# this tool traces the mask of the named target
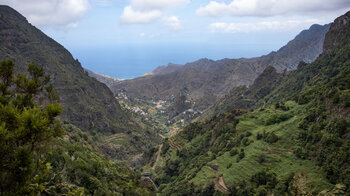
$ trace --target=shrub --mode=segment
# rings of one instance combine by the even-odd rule
[[[266,155],[264,154],[260,154],[258,157],[258,162],[261,164],[265,162],[266,160]]]
[[[285,121],[291,118],[293,116],[290,114],[285,113],[283,114],[273,114],[268,117],[265,121],[264,123],[266,126],[271,125]]]
[[[230,155],[230,156],[234,156],[238,154],[238,150],[234,148],[232,150],[231,148]]]
[[[238,154],[237,161],[238,162],[245,157],[245,154],[244,149],[241,149],[241,152]]]

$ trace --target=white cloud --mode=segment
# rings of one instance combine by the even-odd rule
[[[305,28],[313,24],[318,23],[321,21],[315,19],[311,19],[309,20],[299,20],[277,21],[270,21],[255,23],[226,23],[222,22],[214,23],[210,24],[209,28],[210,28],[212,32],[234,33],[244,32],[245,33],[251,32],[266,31],[286,31],[292,29],[298,28],[300,27]]]
[[[163,15],[163,11],[167,9],[186,5],[191,1],[189,0],[130,0],[130,5],[126,6],[120,18],[122,23],[127,24],[148,23],[150,23],[158,19]]]
[[[216,17],[229,15],[234,16],[271,16],[300,13],[305,13],[324,12],[338,10],[342,10],[345,8],[350,8],[350,1],[348,0],[287,0],[235,0],[229,3],[214,1],[209,2],[206,6],[200,8],[196,11],[197,15],[203,16]]]
[[[177,18],[179,17],[173,16],[169,17],[164,17],[163,20],[162,20],[165,25],[169,27],[175,31],[177,31],[181,29],[182,28],[180,20]]]
[[[77,22],[83,17],[85,13],[88,9],[90,5],[88,0],[26,0],[0,0],[0,4],[8,5],[15,9],[25,16],[33,25],[40,26],[48,26],[69,27],[73,27],[77,26]]]
[[[122,23],[130,24],[141,23],[149,23],[161,17],[162,16],[162,12],[158,10],[144,11],[140,11],[134,10],[131,6],[127,6],[126,8],[125,6],[123,13],[120,18]]]
[[[140,33],[139,35],[140,37],[144,37],[145,35],[145,33]]]

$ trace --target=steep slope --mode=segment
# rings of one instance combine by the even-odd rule
[[[159,140],[154,130],[146,126],[127,112],[122,110],[119,104],[107,86],[88,76],[85,72],[78,60],[74,60],[71,54],[62,46],[33,26],[20,14],[8,6],[0,6],[0,59],[11,59],[15,61],[16,67],[20,72],[25,72],[25,67],[29,62],[34,62],[40,66],[43,66],[45,71],[50,74],[56,90],[60,95],[60,100],[63,105],[63,112],[62,119],[68,121],[84,130],[93,130],[107,137],[112,134],[123,134],[123,143],[116,145],[102,143],[110,147],[103,146],[104,151],[112,152],[113,158],[122,159],[128,159],[128,154],[132,155],[141,154]]]
[[[91,135],[66,122],[62,123],[57,117],[62,113],[62,106],[56,102],[58,98],[49,82],[49,78],[41,68],[32,63],[28,65],[28,76],[18,72],[14,67],[13,61],[9,60],[0,61],[0,125],[0,195],[146,195],[150,195],[152,190],[149,191],[140,184],[138,175],[129,167],[116,161],[111,161],[100,152],[97,142],[102,135]]]
[[[266,103],[263,98],[268,95],[279,85],[283,78],[288,72],[281,73],[277,73],[275,67],[269,66],[256,78],[252,85],[248,86],[239,86],[234,88],[227,94],[221,98],[210,107],[206,110],[196,119],[197,121],[204,120],[214,115],[214,114],[223,113],[229,110],[230,108],[243,109],[245,110],[254,109],[260,106],[262,106]]]
[[[181,69],[181,65],[169,63],[168,64],[164,66],[160,66],[155,69],[154,70],[150,72],[145,74],[146,75],[158,75],[170,73],[178,70]]]
[[[229,191],[232,195],[284,195],[288,193],[292,195],[348,195],[350,188],[350,177],[349,172],[350,164],[350,115],[350,11],[335,20],[325,38],[324,51],[315,61],[309,64],[300,63],[297,70],[279,74],[271,67],[267,68],[256,80],[251,87],[242,87],[239,93],[231,92],[231,95],[226,97],[226,104],[231,100],[237,103],[223,108],[225,110],[204,121],[193,123],[186,127],[175,136],[170,138],[163,143],[160,160],[155,170],[157,183],[161,184],[159,190],[166,195],[173,192],[181,194],[187,194],[195,192],[201,194],[218,191],[223,192]],[[242,96],[246,98],[252,98],[253,102],[243,106],[235,100]],[[275,79],[274,85],[262,84],[265,80],[267,75]],[[259,107],[251,112],[234,109],[242,107],[249,109]]]
[[[101,154],[96,141],[96,136],[92,136],[76,127],[70,124],[66,124],[64,127],[66,131],[66,135],[62,138],[58,138],[52,141],[52,146],[49,146],[48,152],[42,157],[42,161],[51,165],[44,177],[43,178],[47,180],[44,184],[42,194],[55,195],[78,193],[82,192],[85,195],[143,195],[152,195],[152,193],[141,185],[139,181],[139,174],[133,171],[133,169],[126,165],[111,161]]]
[[[97,73],[87,69],[84,69],[88,74],[90,77],[96,78],[99,82],[106,84],[109,88],[112,84],[122,80],[115,78],[105,75]]]
[[[319,26],[321,25],[313,25],[309,29],[302,32],[293,40],[276,52],[271,53],[262,57],[247,59],[226,59],[215,61],[204,59],[178,67],[175,70],[171,65],[166,72],[166,66],[162,68],[161,74],[148,75],[130,80],[122,81],[111,86],[112,91],[116,93],[120,90],[124,90],[130,96],[141,98],[154,98],[167,99],[175,95],[180,92],[187,92],[191,98],[200,98],[207,94],[224,95],[235,86],[251,84],[258,75],[268,66],[272,66],[276,68],[279,73],[285,69],[294,70],[300,61],[310,62],[316,59],[318,55],[322,52],[322,48],[324,37],[330,25]]]

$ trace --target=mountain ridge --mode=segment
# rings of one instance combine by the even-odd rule
[[[95,78],[89,77],[82,67],[79,61],[74,59],[67,49],[29,23],[21,14],[8,6],[0,6],[0,59],[10,59],[14,61],[19,72],[26,73],[26,64],[34,62],[38,65],[43,67],[46,72],[51,75],[51,79],[54,85],[56,90],[60,95],[60,101],[63,106],[62,120],[68,121],[85,131],[96,131],[106,137],[112,134],[122,134],[126,144],[136,143],[131,147],[110,145],[107,149],[106,147],[100,148],[104,151],[111,152],[113,158],[120,159],[128,159],[129,154],[137,155],[148,149],[155,143],[161,141],[154,129],[144,124],[130,113],[121,108],[121,107],[111,91],[105,84],[98,82]],[[135,139],[139,140],[138,144]]]
[[[151,99],[149,98],[168,99],[180,92],[185,92],[189,94],[189,97],[196,99],[202,97],[206,94],[224,95],[235,86],[246,85],[250,85],[258,75],[269,65],[274,66],[279,73],[285,69],[290,70],[295,69],[300,61],[310,62],[316,58],[322,51],[324,37],[330,25],[313,25],[307,30],[303,31],[287,44],[276,52],[272,52],[264,56],[252,58],[226,59],[215,61],[207,59],[203,59],[166,71],[166,67],[163,68],[162,74],[147,75],[134,79],[118,82],[110,86],[114,94],[121,90],[132,97],[144,98]]]
[[[325,49],[316,60],[310,63],[301,62],[295,70],[278,73],[275,67],[269,66],[258,77],[251,86],[243,86],[234,88],[224,101],[219,101],[225,106],[218,109],[218,113],[208,115],[203,121],[191,123],[175,135],[163,141],[160,160],[155,166],[156,182],[160,184],[159,193],[166,195],[174,192],[185,195],[195,193],[201,195],[207,194],[212,195],[228,194],[235,195],[348,195],[350,190],[349,167],[350,103],[350,11],[335,20],[325,38]]]

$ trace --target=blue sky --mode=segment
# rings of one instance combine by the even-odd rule
[[[201,58],[209,58],[214,59],[248,57],[259,56],[278,49],[292,39],[302,30],[315,23],[322,24],[330,23],[338,16],[350,10],[350,1],[346,0],[209,0],[0,0],[0,4],[10,5],[24,15],[33,24],[71,51],[74,57],[79,59],[83,66],[97,72],[120,78],[129,78],[139,76],[159,66],[171,62],[181,64]]]

